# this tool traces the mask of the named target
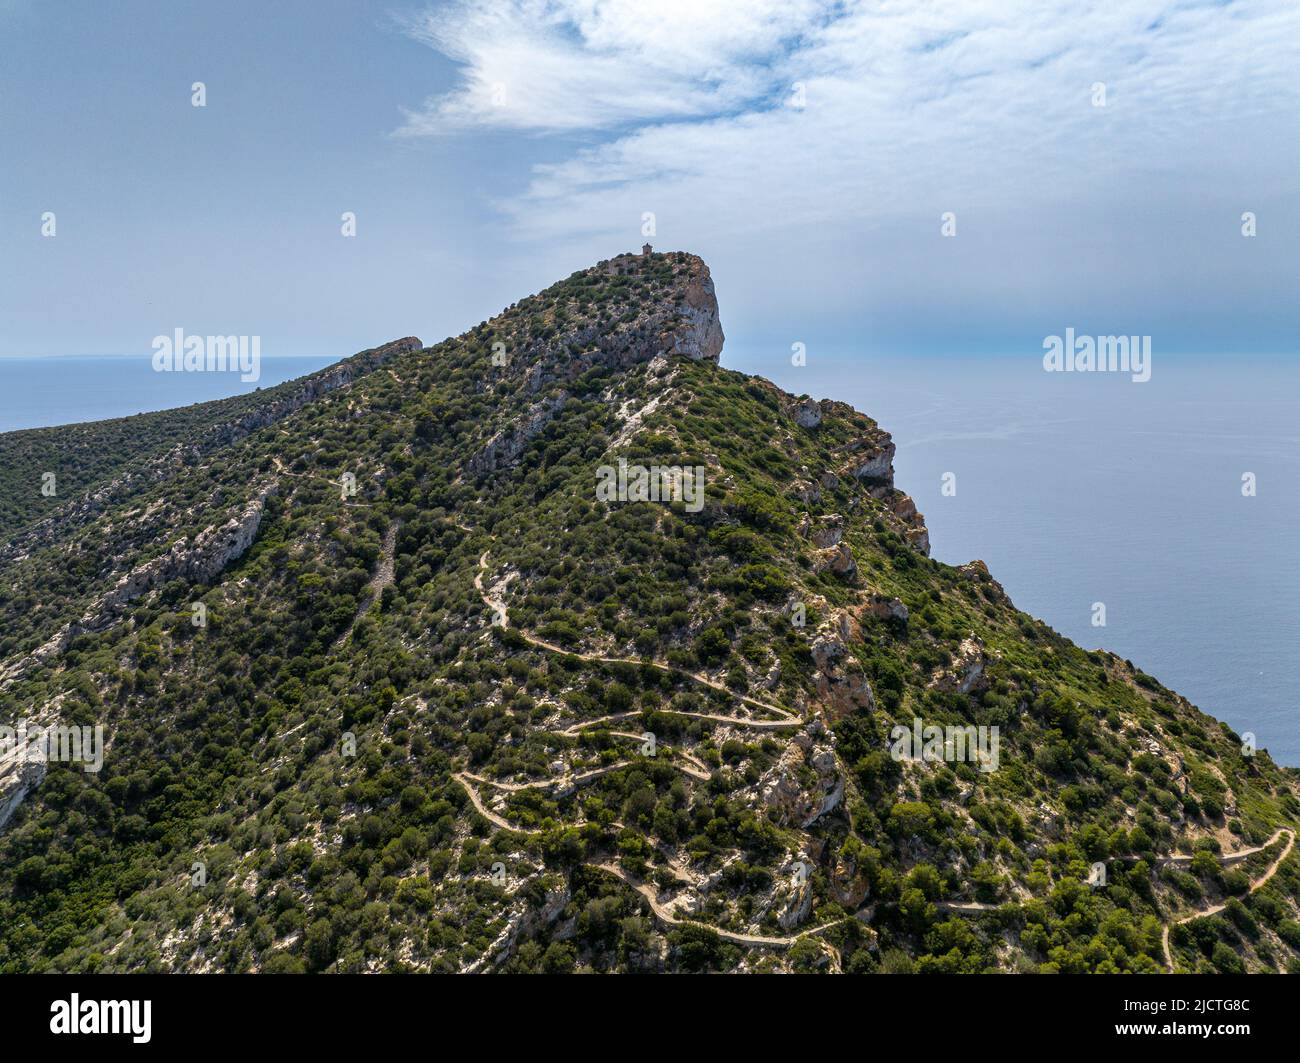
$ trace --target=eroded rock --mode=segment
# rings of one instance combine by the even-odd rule
[[[793,413],[794,419],[799,426],[808,429],[814,429],[820,426],[822,419],[822,413],[820,405],[817,401],[811,398],[805,398],[795,406]]]
[[[846,543],[840,542],[836,546],[817,551],[814,555],[813,566],[815,572],[829,571],[838,576],[847,579],[852,577],[857,572],[857,566],[851,550]]]

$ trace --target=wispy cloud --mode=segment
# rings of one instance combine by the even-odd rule
[[[661,244],[696,247],[738,263],[751,256],[764,234],[800,248],[805,289],[823,306],[845,309],[850,296],[826,293],[841,278],[848,248],[853,269],[871,269],[881,292],[916,299],[927,283],[948,283],[947,294],[971,307],[1012,299],[1083,303],[1091,290],[1126,299],[1138,283],[1166,289],[1162,295],[1217,292],[1225,307],[1249,289],[1266,305],[1281,269],[1283,221],[1294,218],[1295,115],[1300,104],[1300,8],[1291,0],[1054,0],[920,0],[757,2],[594,0],[479,0],[438,9],[408,23],[410,33],[460,64],[457,84],[410,113],[401,133],[408,136],[514,132],[508,164],[517,167],[517,191],[496,203],[516,238],[580,252],[633,244],[643,212],[656,213]],[[1277,241],[1230,266],[1208,251],[1196,276],[1187,250],[1232,236],[1243,210],[1267,211]],[[935,244],[944,211],[955,211],[963,241]]]
[[[474,128],[500,128],[549,132],[615,129],[636,122],[710,117],[750,107],[770,94],[780,81],[779,64],[798,45],[799,37],[826,17],[826,6],[813,0],[756,0],[745,5],[714,0],[549,0],[507,0],[493,4],[465,0],[406,20],[407,33],[464,65],[462,82],[456,90],[408,113],[401,135],[439,134]]]
[[[1232,4],[1108,0],[1104,3],[926,0],[878,3],[591,0],[477,0],[424,14],[408,23],[408,32],[464,65],[458,87],[409,114],[403,135],[440,134],[486,129],[602,135],[597,145],[577,147],[567,161],[538,165],[520,199],[503,206],[536,235],[622,227],[636,206],[690,217],[693,228],[873,217],[910,210],[1096,200],[1123,179],[1176,167],[1193,182],[1222,178],[1224,171],[1270,173],[1261,163],[1278,149],[1255,119],[1262,113],[1294,113],[1300,76],[1300,12],[1290,0],[1246,0]],[[1106,85],[1106,107],[1093,106],[1092,85]],[[796,83],[802,86],[804,108],[793,106]]]

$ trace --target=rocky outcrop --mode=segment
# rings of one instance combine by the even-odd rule
[[[844,518],[838,514],[830,514],[812,518],[806,515],[799,527],[800,534],[809,539],[815,548],[824,549],[836,546],[841,542],[844,529]]]
[[[0,750],[0,831],[4,828],[26,796],[44,780],[47,765],[46,758],[34,747],[24,745],[10,750]]]
[[[856,574],[857,566],[851,550],[846,543],[840,542],[836,545],[823,550],[815,551],[813,559],[813,568],[815,572],[829,571],[842,579],[850,579]]]
[[[787,854],[780,865],[772,870],[773,879],[771,887],[764,893],[757,896],[752,918],[752,924],[760,924],[770,914],[775,915],[778,926],[788,933],[804,923],[811,913],[814,896],[812,877],[814,863],[807,853],[797,855]]]
[[[99,616],[103,618],[120,611],[122,607],[150,590],[176,579],[202,584],[209,583],[233,561],[242,556],[252,544],[259,530],[267,497],[276,489],[268,485],[237,514],[218,527],[211,527],[198,534],[191,544],[185,537],[178,540],[167,552],[136,568],[123,577],[101,602]]]
[[[62,700],[61,695],[30,716],[6,721],[9,730],[0,732],[0,831],[4,828],[27,796],[41,784],[46,776],[48,760],[48,748],[34,740],[37,734],[61,725],[59,709]]]
[[[838,450],[843,456],[837,467],[841,475],[855,479],[865,486],[868,495],[883,505],[887,522],[914,549],[928,557],[931,549],[927,527],[913,500],[894,486],[894,460],[896,448],[891,436],[868,418],[842,403],[824,400],[819,407],[824,413],[828,408],[854,418],[861,427],[861,436]]]
[[[267,498],[276,491],[276,484],[264,485],[240,512],[221,525],[210,527],[196,535],[192,543],[185,537],[180,538],[164,553],[132,569],[120,578],[111,590],[79,620],[66,624],[41,646],[0,673],[0,685],[10,682],[30,668],[60,653],[79,635],[104,629],[117,620],[129,603],[152,590],[176,579],[198,584],[210,583],[232,562],[243,556],[255,539],[260,527]]]
[[[540,908],[532,908],[521,898],[513,904],[505,926],[490,946],[478,959],[462,968],[460,973],[480,973],[507,961],[513,954],[519,940],[533,937],[541,930],[555,922],[569,902],[571,895],[567,886],[563,884],[546,891]]]
[[[880,433],[863,440],[857,447],[850,460],[849,472],[853,477],[871,484],[880,484],[892,487],[894,473],[893,464],[896,448],[892,440],[887,433]]]
[[[853,858],[844,853],[840,853],[834,858],[828,878],[829,893],[835,902],[850,911],[857,909],[864,903],[869,893],[869,884],[865,875],[858,867]]]
[[[831,723],[854,712],[874,710],[876,704],[874,694],[865,675],[850,654],[847,642],[860,636],[849,613],[840,613],[829,623],[819,627],[811,648],[817,669],[813,676],[817,698],[827,719]]]
[[[485,476],[516,460],[531,440],[538,435],[565,405],[569,397],[564,391],[534,405],[519,422],[494,434],[483,447],[466,462],[469,473],[474,476]]]
[[[806,506],[815,504],[821,500],[821,487],[816,483],[810,480],[801,478],[793,481],[788,489],[789,494]]]
[[[923,515],[919,512],[913,500],[894,487],[886,500],[889,509],[903,524],[902,534],[912,547],[928,557],[930,553],[930,542]]]
[[[815,677],[816,691],[826,716],[832,722],[856,712],[873,710],[876,704],[873,691],[865,675],[857,668],[847,670],[818,673]]]
[[[754,785],[759,803],[768,810],[774,821],[783,826],[796,826],[805,829],[822,817],[838,808],[843,798],[845,783],[839,769],[830,736],[819,727],[817,733],[801,733],[789,743],[777,761]]]
[[[928,534],[928,528],[923,527],[908,529],[904,534],[909,544],[917,551],[926,556],[930,556],[931,546]]]
[[[988,658],[982,643],[973,636],[969,636],[960,643],[958,653],[950,667],[942,671],[929,684],[937,689],[966,694],[982,685]]]
[[[890,621],[895,621],[905,625],[908,621],[910,613],[900,599],[878,594],[872,594],[862,608],[862,614]]]
[[[779,925],[786,931],[792,930],[805,922],[811,911],[813,896],[812,883],[808,880],[791,883],[789,890],[781,899],[781,904],[777,919]]]
[[[799,426],[808,429],[814,429],[820,426],[822,419],[822,413],[820,405],[817,401],[811,398],[806,397],[794,406],[793,415],[796,422]]]
[[[981,560],[977,559],[957,568],[957,572],[965,579],[980,586],[986,596],[998,601],[1008,601],[1007,596],[1002,586],[992,577],[986,564]]]

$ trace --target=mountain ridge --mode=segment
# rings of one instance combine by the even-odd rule
[[[0,599],[0,718],[105,724],[113,739],[98,776],[61,763],[0,771],[23,796],[0,833],[0,970],[1044,970],[1275,969],[1293,962],[1300,940],[1294,859],[1256,883],[1300,814],[1296,776],[1114,654],[1084,651],[1015,608],[981,561],[952,568],[932,560],[923,516],[893,481],[894,441],[869,417],[836,400],[814,400],[720,367],[723,331],[709,267],[693,254],[651,252],[603,260],[430,349],[407,337],[227,407],[162,415],[109,466],[87,457],[114,426],[4,436],[19,548],[0,555],[8,589]],[[701,502],[600,499],[597,468],[618,460],[646,469],[703,469]],[[891,756],[890,729],[914,724],[1000,734],[1000,763]],[[33,502],[31,472],[63,460],[95,504]],[[1220,898],[1228,915],[1174,921]],[[1239,870],[1215,857],[1260,844]],[[1187,870],[1168,853],[1199,847]]]

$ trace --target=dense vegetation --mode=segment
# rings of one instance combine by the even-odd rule
[[[1222,913],[1173,927],[1170,944],[1179,967],[1222,971],[1295,969],[1300,960],[1300,857],[1288,858],[1265,887],[1249,892],[1282,843],[1230,868],[1214,858],[1300,822],[1296,777],[1126,661],[1081,649],[1015,608],[982,566],[946,567],[916,549],[918,518],[889,483],[854,471],[889,442],[873,421],[840,404],[822,403],[815,428],[797,423],[795,398],[706,360],[655,356],[702,264],[687,255],[653,255],[620,273],[604,265],[581,272],[456,339],[364,367],[352,382],[220,446],[221,427],[290,389],[140,418],[0,437],[7,460],[0,515],[10,533],[53,518],[37,543],[6,556],[0,590],[1,721],[39,715],[105,727],[111,746],[100,774],[56,763],[0,834],[0,970],[515,970],[1160,971],[1162,928],[1178,915],[1227,901]],[[70,635],[57,654],[29,656],[98,604],[126,572],[225,521],[268,490],[254,544],[208,584],[174,578]],[[890,726],[913,720],[1000,728],[1000,767],[900,761],[889,755]],[[706,467],[706,504],[597,501],[595,468],[621,457],[640,464]],[[829,520],[854,563],[837,571],[809,529]],[[646,883],[689,924],[660,920],[630,883]],[[53,467],[69,487],[64,500],[39,498],[39,471]],[[503,628],[473,585],[478,574],[510,608]],[[826,924],[791,946],[750,946],[725,935],[780,938]],[[514,437],[518,455],[485,462],[488,443]],[[164,475],[127,475],[181,446]],[[837,780],[843,795],[810,819],[804,812]],[[844,700],[854,675],[870,686],[870,707]],[[476,812],[461,772],[508,828]],[[107,486],[104,505],[70,516],[86,492]],[[1094,864],[1106,865],[1105,886],[1087,883]],[[600,770],[582,785],[541,785]],[[194,603],[206,606],[207,627],[191,624]]]

